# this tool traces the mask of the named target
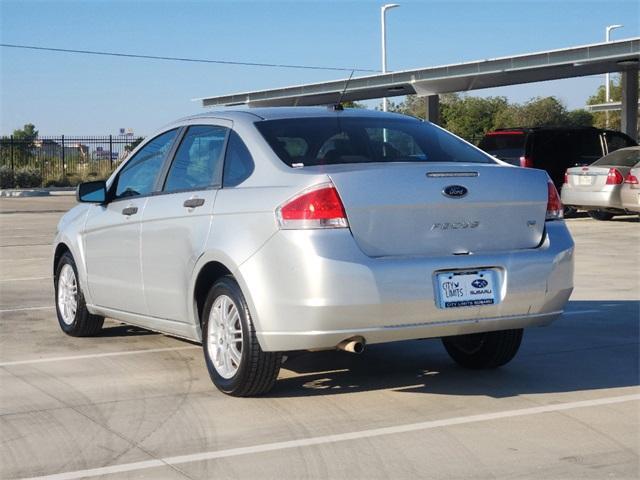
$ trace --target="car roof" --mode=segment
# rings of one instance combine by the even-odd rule
[[[179,119],[177,122],[202,118],[213,118],[233,120],[250,120],[253,116],[253,121],[260,120],[268,120],[313,117],[335,117],[336,115],[352,117],[367,117],[413,119],[420,121],[417,118],[401,114],[358,108],[344,108],[344,110],[338,110],[333,107],[330,106],[326,107],[257,107],[253,108],[243,107],[232,107],[220,109],[216,109]]]
[[[612,131],[600,129],[596,127],[590,126],[542,126],[540,127],[521,127],[499,128],[487,133],[494,133],[496,134],[510,132],[514,131],[518,131],[530,133],[544,131],[551,131],[555,130],[566,131],[599,131],[597,132]]]

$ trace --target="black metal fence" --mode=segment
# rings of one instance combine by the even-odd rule
[[[3,187],[8,188],[6,179],[13,175],[14,187],[53,186],[72,186],[82,181],[106,178],[127,156],[130,151],[141,141],[143,137],[119,136],[114,135],[102,136],[67,136],[63,135],[32,138],[16,138],[12,136],[0,137],[0,167],[3,173]],[[19,185],[20,181],[32,185]]]

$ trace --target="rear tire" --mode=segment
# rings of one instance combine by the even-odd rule
[[[230,276],[226,276],[216,282],[209,291],[202,314],[202,332],[204,357],[211,380],[220,391],[232,396],[243,397],[260,395],[269,391],[274,385],[278,375],[282,361],[282,352],[264,352],[260,347],[245,299],[237,282]]]
[[[454,361],[463,367],[471,369],[487,369],[496,368],[504,365],[513,359],[519,349],[523,335],[523,329],[515,329],[447,337],[442,338],[445,349]]]
[[[570,218],[576,215],[577,213],[577,209],[574,207],[565,205],[563,208],[564,208],[563,213],[563,217],[566,218]]]
[[[606,221],[611,220],[614,216],[614,214],[612,213],[600,210],[591,210],[587,212],[590,217],[596,220],[602,221]]]
[[[60,327],[67,335],[79,337],[94,336],[101,330],[104,322],[104,317],[91,314],[87,309],[83,293],[78,280],[78,273],[72,254],[66,251],[59,260],[56,270],[54,280],[56,311]]]

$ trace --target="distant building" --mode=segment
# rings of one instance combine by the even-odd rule
[[[62,156],[63,148],[61,144],[51,139],[35,139],[33,143],[36,150],[37,150],[38,156]],[[86,162],[89,158],[89,148],[87,145],[80,143],[74,143],[66,144],[65,142],[64,149],[64,157],[76,158]]]

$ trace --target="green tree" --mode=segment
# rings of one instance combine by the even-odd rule
[[[365,109],[367,108],[365,104],[359,102],[353,101],[345,101],[341,102],[341,104],[344,108],[350,108]]]
[[[23,129],[17,129],[13,131],[12,137],[3,136],[0,142],[0,156],[4,164],[7,164],[13,160],[15,167],[19,166],[26,165],[33,154],[38,133],[34,125],[29,123],[24,125]]]
[[[567,117],[567,110],[559,100],[554,97],[536,97],[523,104],[513,104],[499,113],[495,119],[495,128],[523,127],[536,127],[543,126],[560,125],[564,124]]]
[[[566,123],[572,126],[592,126],[594,123],[594,115],[590,112],[584,109],[578,109],[571,111],[567,112],[566,119]]]
[[[495,128],[494,123],[494,119],[509,106],[505,97],[486,97],[486,98],[470,96],[452,96],[441,103],[440,111],[441,122],[443,126],[452,132],[472,142],[477,142],[486,132]]]
[[[508,107],[508,103],[505,97],[486,97],[462,96],[456,93],[440,94],[440,124],[454,133],[470,141],[478,141],[482,135],[493,128],[493,118],[501,111]],[[424,119],[426,115],[426,98],[413,95],[409,95],[400,103],[389,102],[389,110]]]
[[[607,128],[615,130],[621,130],[621,113],[619,109],[615,111],[603,112],[593,112],[593,125],[600,128]],[[615,102],[620,101],[622,96],[621,77],[620,75],[612,75],[610,83],[610,93],[611,101]],[[605,85],[600,85],[595,92],[587,101],[587,105],[592,105],[605,103]],[[639,125],[638,136],[640,136],[640,123]],[[640,93],[640,86],[639,88],[639,95]],[[608,123],[607,120],[607,114],[608,116]]]
[[[133,150],[143,141],[144,137],[139,136],[141,137],[138,137],[130,143],[124,146],[124,150],[127,152],[131,152]]]
[[[488,131],[499,128],[549,126],[556,125],[581,126],[589,126],[593,124],[594,118],[592,114],[582,109],[570,111],[555,97],[536,97],[522,104],[510,104],[505,97],[479,97],[451,93],[440,95],[440,122],[443,127],[475,144]],[[389,110],[425,119],[426,109],[426,98],[410,95],[399,103],[389,102]]]
[[[32,142],[36,140],[38,136],[38,131],[33,124],[29,123],[30,124],[25,124],[23,128],[14,130],[13,134],[14,140],[16,140],[28,142]]]

